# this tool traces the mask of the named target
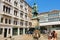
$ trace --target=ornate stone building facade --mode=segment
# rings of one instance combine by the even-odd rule
[[[29,4],[27,4],[27,2],[25,0],[0,0],[0,38],[1,40],[10,40],[9,38],[13,38],[14,40],[21,40],[19,39],[21,35],[27,34],[27,31],[30,27],[32,27],[32,21],[31,21],[31,17],[32,17],[32,8],[29,6]],[[15,39],[14,38],[15,38]],[[12,40],[12,39],[11,40]]]

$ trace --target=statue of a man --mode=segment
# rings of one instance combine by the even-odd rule
[[[34,5],[32,9],[33,18],[34,17],[36,17],[38,15],[37,10],[37,6],[35,2]]]

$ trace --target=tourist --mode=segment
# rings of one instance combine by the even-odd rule
[[[40,39],[40,31],[38,30],[34,30],[33,35],[34,40],[36,40],[34,39],[38,40],[39,37]]]
[[[48,40],[51,40],[52,38],[51,32],[49,32],[48,35]]]
[[[52,40],[57,40],[57,34],[54,30],[51,34],[52,36]]]

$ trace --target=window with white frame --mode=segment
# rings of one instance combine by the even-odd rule
[[[5,21],[6,25],[8,23],[8,19],[6,17]]]
[[[21,18],[23,18],[23,12],[21,12],[20,15]]]
[[[11,29],[9,27],[9,32],[8,33],[10,34]]]
[[[10,13],[11,8],[4,5],[3,6],[3,11],[7,13]]]
[[[29,22],[29,26],[32,26],[32,22]]]
[[[14,35],[18,35],[18,28],[13,28],[12,34]]]
[[[16,1],[14,1],[14,5],[17,6],[18,4],[18,2]]]
[[[18,11],[14,10],[14,15],[17,16]]]
[[[27,8],[25,8],[26,13],[27,12]]]
[[[3,28],[0,28],[0,34],[2,34],[3,30]]]
[[[23,5],[20,5],[20,8],[23,9]]]
[[[27,13],[25,13],[25,17],[27,20]]]
[[[20,28],[20,32],[19,32],[21,36],[23,33],[23,28]]]
[[[25,21],[25,26],[28,26],[28,21]]]
[[[14,20],[14,24],[17,25],[18,21]]]
[[[9,19],[9,24],[11,24],[11,19]]]
[[[21,20],[20,23],[21,26],[23,26],[23,20]]]
[[[1,18],[1,23],[3,23],[3,18]]]

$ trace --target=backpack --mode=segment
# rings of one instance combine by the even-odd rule
[[[35,38],[39,38],[40,36],[40,32],[37,30],[33,32],[33,37]]]

